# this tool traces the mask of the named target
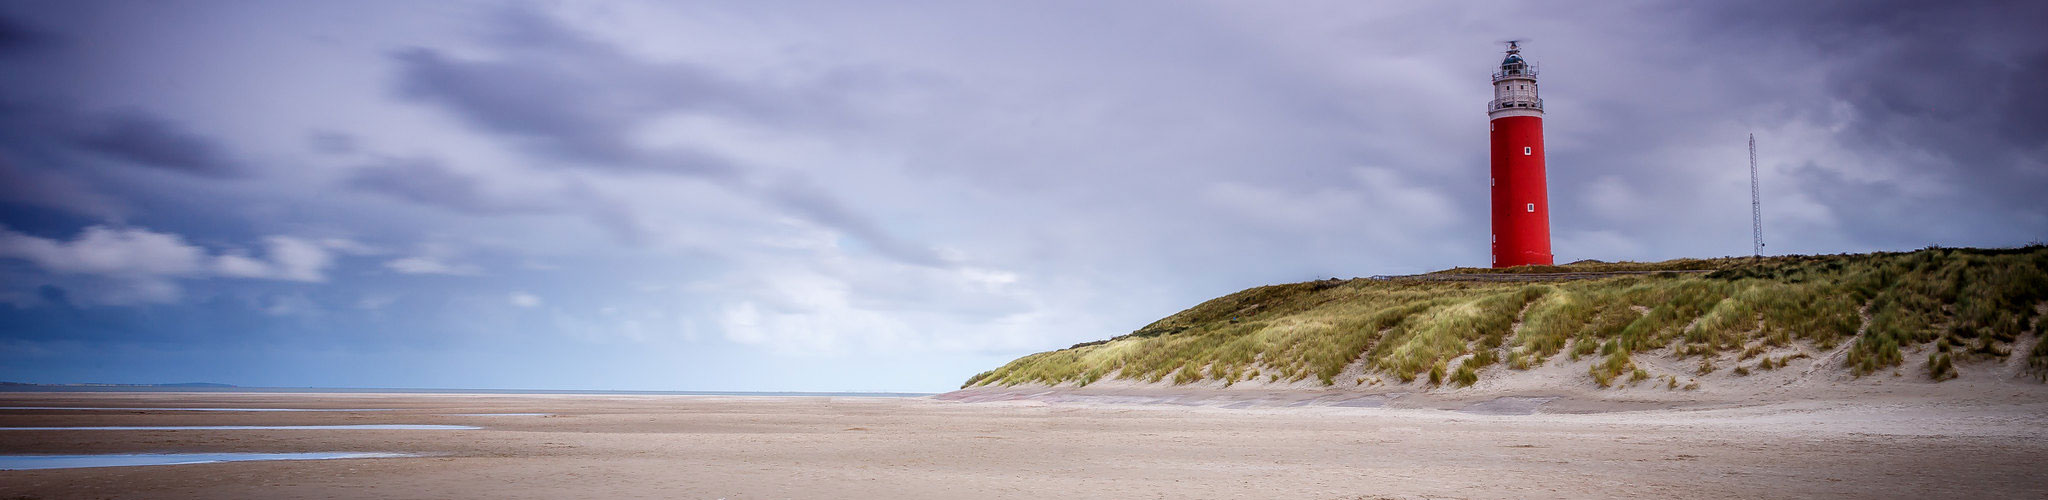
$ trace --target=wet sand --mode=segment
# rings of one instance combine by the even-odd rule
[[[0,453],[19,454],[219,452],[395,452],[419,457],[0,471],[0,498],[1062,498],[1859,498],[2042,498],[2048,491],[2038,460],[2048,454],[2048,404],[2030,389],[1958,402],[1913,397],[1691,405],[1646,410],[1549,400],[1441,401],[1430,409],[1427,398],[1265,398],[1203,399],[1199,390],[1165,395],[1166,401],[1083,391],[989,391],[934,398],[525,395],[238,394],[220,393],[0,393],[0,406],[339,408],[390,411],[294,412],[0,410],[0,427],[428,424],[480,426],[480,430],[0,430]],[[549,415],[458,415],[543,412]]]

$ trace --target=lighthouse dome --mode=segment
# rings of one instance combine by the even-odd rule
[[[1519,54],[1518,50],[1511,48],[1500,66],[1500,71],[1494,74],[1496,83],[1505,78],[1527,79],[1535,77],[1535,71]]]

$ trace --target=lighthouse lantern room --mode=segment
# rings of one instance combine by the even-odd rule
[[[1549,221],[1543,134],[1543,102],[1538,93],[1535,68],[1521,57],[1518,43],[1511,41],[1498,71],[1493,74],[1494,96],[1488,107],[1491,148],[1492,266],[1498,268],[1526,265],[1552,265],[1554,260],[1550,249]]]

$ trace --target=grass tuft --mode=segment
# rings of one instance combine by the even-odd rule
[[[2036,376],[2037,380],[2048,383],[2048,341],[2044,341],[2041,323],[2048,323],[2048,321],[2037,321],[2036,332],[2036,343],[2029,353],[2028,364],[2028,371]]]
[[[1451,382],[1458,387],[1469,387],[1478,381],[1477,373],[1471,363],[1461,363],[1459,367],[1451,376]]]
[[[1929,355],[1926,369],[1927,375],[1930,379],[1938,382],[1954,378],[1958,376],[1954,366],[1951,353],[1937,352]]]
[[[1627,350],[1615,348],[1615,342],[1609,342],[1604,349],[1609,353],[1600,361],[1595,363],[1589,367],[1589,373],[1599,387],[1606,388],[1612,386],[1615,378],[1625,372],[1635,369]]]

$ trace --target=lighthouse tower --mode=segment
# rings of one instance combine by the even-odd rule
[[[1498,72],[1493,73],[1494,98],[1488,105],[1491,154],[1492,244],[1493,267],[1498,268],[1526,265],[1551,265],[1554,261],[1551,253],[1543,133],[1543,101],[1539,98],[1535,70],[1520,56],[1517,42],[1510,41]]]

